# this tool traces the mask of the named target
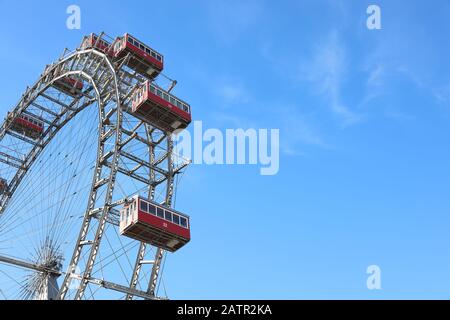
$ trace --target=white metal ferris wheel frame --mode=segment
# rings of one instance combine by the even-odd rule
[[[124,67],[130,56],[114,61],[106,54],[96,49],[95,45],[89,49],[78,48],[74,53],[65,51],[62,57],[47,68],[36,83],[24,93],[20,101],[3,123],[0,130],[0,145],[5,136],[9,135],[31,146],[27,155],[20,159],[8,153],[0,152],[0,162],[15,170],[14,178],[9,182],[8,189],[0,198],[0,215],[5,211],[11,198],[26,174],[40,154],[62,127],[73,119],[75,115],[90,105],[97,103],[99,115],[97,157],[87,206],[73,253],[58,294],[58,299],[65,299],[72,279],[76,279],[81,282],[73,299],[82,299],[87,285],[92,284],[124,293],[127,299],[138,297],[146,299],[156,299],[155,293],[164,253],[162,249],[157,248],[154,260],[150,261],[144,260],[149,244],[140,243],[130,283],[126,286],[117,284],[101,279],[96,279],[91,276],[102,238],[107,223],[118,225],[118,212],[115,208],[124,203],[126,199],[113,202],[113,193],[118,172],[147,185],[149,198],[154,200],[156,187],[166,183],[163,205],[171,206],[174,186],[174,176],[187,166],[188,161],[175,166],[173,160],[173,143],[171,135],[140,121],[131,131],[122,126],[124,112],[131,115],[130,101],[133,90],[145,79]],[[69,104],[49,96],[44,93],[53,83],[67,76],[77,76],[90,83],[91,87]],[[39,139],[32,140],[10,130],[13,120],[23,114],[30,114],[27,109],[31,106],[40,110],[40,116],[33,115],[48,126]],[[148,155],[147,159],[123,151],[123,147],[135,139],[148,146]],[[140,273],[145,265],[152,265],[150,280],[146,292],[136,288]],[[120,165],[120,158],[135,162],[137,167],[144,167],[150,171],[150,176],[143,176]],[[55,112],[37,103],[38,97],[52,102],[60,107],[60,112]],[[80,266],[80,257],[82,252],[88,254],[88,258],[81,272],[76,273]],[[166,151],[160,156],[155,158],[155,148],[164,143]],[[97,228],[89,230],[93,219],[97,220]],[[144,126],[146,136],[142,136],[137,131]],[[100,191],[104,192],[104,200],[99,200]],[[102,41],[103,32],[96,41]],[[104,204],[98,206],[99,201]]]

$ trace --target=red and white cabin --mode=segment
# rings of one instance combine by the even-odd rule
[[[53,83],[53,87],[54,87],[59,90],[70,96],[74,97],[79,97],[82,93],[83,88],[84,86],[82,81],[76,77],[72,76],[66,76],[62,78],[61,78]]]
[[[12,121],[10,129],[11,130],[23,135],[34,140],[39,138],[42,136],[44,129],[44,123],[36,118],[32,116],[26,114],[22,114],[17,117]]]
[[[120,234],[136,240],[151,244],[157,247],[161,248],[170,252],[174,252],[182,247],[190,241],[190,222],[188,216],[179,212],[138,196],[134,196],[131,201],[120,210]]]
[[[127,66],[139,73],[143,75],[146,75],[153,79],[163,70],[163,66],[164,60],[162,55],[153,49],[149,47],[130,35],[126,33],[124,36],[117,39],[114,44],[113,51],[113,56],[116,58],[123,58],[129,53],[131,53],[130,58],[127,63]]]
[[[191,110],[190,105],[171,94],[153,83],[146,81],[143,85],[134,92],[132,98],[132,112],[139,118],[145,122],[148,123],[165,131],[172,132],[179,129],[185,129],[191,122]]]
[[[7,191],[8,187],[8,183],[6,179],[0,178],[0,195],[2,195]]]
[[[82,43],[81,48],[82,49],[88,49],[95,48],[99,50],[104,53],[109,54],[110,52],[109,50],[111,45],[109,42],[103,39],[104,38],[100,39],[99,38],[97,34],[93,33],[88,36],[85,37]]]

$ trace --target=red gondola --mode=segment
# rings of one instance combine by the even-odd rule
[[[142,86],[133,93],[132,102],[132,112],[144,121],[166,131],[172,132],[178,129],[184,129],[191,123],[191,110],[189,104],[177,98],[168,92],[157,86],[149,81],[146,81]]]
[[[82,93],[82,91],[84,86],[82,81],[73,76],[66,76],[61,78],[53,83],[53,87],[75,98],[75,97],[79,97]]]
[[[8,184],[6,179],[0,178],[0,195],[2,195],[6,192],[8,188]]]
[[[113,52],[114,57],[119,58],[123,58],[129,53],[131,53],[130,58],[127,63],[128,67],[143,75],[147,75],[154,79],[163,69],[163,56],[159,53],[144,44],[128,34],[125,34],[124,36],[117,39],[114,45]]]
[[[11,124],[10,130],[14,131],[27,137],[35,140],[41,137],[43,133],[44,129],[44,123],[36,118],[32,116],[26,114],[22,114],[14,119]]]
[[[143,198],[136,196],[120,210],[120,233],[130,238],[150,244],[168,251],[173,252],[179,249],[190,241],[190,222],[188,216],[172,209],[165,207]]]
[[[102,38],[103,39],[99,39],[98,35],[94,33],[90,34],[90,35],[85,37],[82,43],[81,48],[82,49],[90,49],[95,47],[97,49],[103,52],[104,53],[109,54],[110,52],[110,43]]]

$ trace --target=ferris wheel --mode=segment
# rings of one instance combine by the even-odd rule
[[[75,51],[65,50],[58,60],[47,66],[34,85],[27,88],[17,105],[7,115],[0,129],[0,299],[159,299],[167,297],[162,274],[168,251],[177,251],[190,240],[190,217],[174,209],[174,196],[178,177],[191,162],[175,153],[173,134],[187,127],[191,121],[190,105],[171,94],[175,80],[167,91],[157,84],[163,69],[164,56],[128,34],[113,39],[103,33],[86,36]]]

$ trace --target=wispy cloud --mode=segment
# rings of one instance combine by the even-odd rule
[[[371,99],[364,99],[365,103],[377,96],[393,97],[403,94],[420,94],[428,97],[439,103],[450,100],[450,85],[446,84],[448,66],[441,61],[446,49],[441,43],[434,41],[427,30],[428,26],[424,24],[406,24],[399,21],[391,22],[391,29],[380,37],[373,37],[369,52],[363,62],[362,69],[367,73],[367,95]],[[404,120],[405,116],[395,117],[385,107],[383,113],[386,117]],[[411,111],[403,106],[398,106],[398,109],[404,109],[401,114],[405,115]],[[411,91],[405,93],[404,86],[409,86]],[[407,118],[414,118],[414,115],[407,115]],[[409,16],[414,16],[414,12]]]
[[[427,88],[428,86],[423,80],[421,75],[412,68],[407,66],[403,64],[399,64],[401,65],[398,65],[395,71],[404,76],[405,76],[417,86],[417,87],[422,88]]]
[[[251,96],[247,89],[245,89],[243,85],[238,84],[234,83],[224,83],[217,86],[215,90],[218,96],[223,99],[227,103],[231,104],[240,103],[247,103],[251,100],[250,96]]]
[[[387,110],[385,111],[385,115],[388,119],[392,119],[398,122],[403,122],[415,120],[415,117],[412,115],[398,111],[394,110]]]
[[[306,155],[306,147],[316,147],[324,149],[333,149],[330,145],[326,143],[319,130],[314,124],[314,119],[309,118],[307,115],[301,113],[298,106],[282,103],[275,102],[271,104],[271,108],[259,105],[261,109],[266,110],[267,119],[257,119],[240,116],[238,117],[231,112],[220,111],[213,114],[216,124],[230,128],[254,129],[265,128],[276,128],[280,129],[281,138],[280,139],[280,149],[282,153],[292,156]]]
[[[376,64],[371,70],[368,70],[368,74],[367,85],[370,86],[381,86],[383,83],[383,77],[385,73],[385,67],[386,66],[381,63]]]
[[[438,102],[443,103],[448,103],[450,100],[450,84],[448,84],[446,85],[440,86],[433,89],[433,95]]]
[[[318,129],[313,125],[314,121],[298,111],[300,108],[291,105],[281,104],[274,110],[277,110],[276,114],[273,114],[273,122],[279,124],[282,135],[280,146],[282,152],[288,155],[305,155],[304,146],[312,146],[330,150],[330,145],[325,142],[324,139]]]
[[[351,110],[346,104],[342,102],[341,94],[342,84],[345,78],[348,64],[347,65],[346,51],[344,46],[341,42],[337,31],[332,31],[326,39],[318,44],[312,54],[310,59],[301,58],[299,69],[297,76],[298,81],[306,81],[311,85],[316,93],[325,97],[330,106],[331,111],[339,117],[341,121],[341,126],[346,127],[355,124],[363,120],[363,116]]]

